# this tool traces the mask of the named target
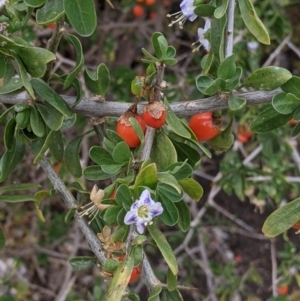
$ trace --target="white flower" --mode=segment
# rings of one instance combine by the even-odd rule
[[[142,193],[140,197],[131,207],[130,211],[126,214],[124,219],[124,223],[128,225],[132,224],[136,224],[137,228],[137,230],[140,234],[144,233],[146,225],[147,226],[151,222],[153,218],[159,215],[164,211],[160,202],[155,202],[153,199],[152,201],[150,193],[146,188]]]
[[[254,41],[250,42],[247,42],[247,50],[250,52],[254,52],[258,49],[259,45],[258,42]]]
[[[106,205],[101,203],[104,197],[104,190],[99,189],[95,184],[90,194],[90,200],[93,201],[79,208],[83,210],[79,213],[79,217],[84,217],[82,216],[88,215],[89,218],[93,218],[89,221],[89,225],[97,215],[99,211],[104,211],[102,210],[106,209],[112,205]]]
[[[170,22],[169,26],[171,27],[173,24],[178,23],[180,28],[183,28],[183,26],[187,19],[192,22],[197,18],[197,16],[194,12],[195,7],[193,3],[194,3],[194,0],[183,0],[180,5],[181,11],[177,12],[173,14],[168,14],[167,17],[175,17],[175,20]]]
[[[198,41],[192,44],[192,46],[193,46],[198,43],[200,43],[200,45],[192,51],[198,51],[201,46],[202,45],[205,50],[209,52],[210,48],[210,42],[208,38],[207,37],[207,33],[211,27],[211,23],[210,19],[206,19],[205,25],[204,28],[198,28]]]

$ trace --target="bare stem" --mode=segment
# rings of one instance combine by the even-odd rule
[[[58,48],[62,35],[64,31],[64,19],[63,17],[57,21],[56,26],[54,30],[53,34],[49,41],[48,46],[48,50],[54,53],[55,54]],[[43,81],[48,82],[50,78],[53,65],[54,61],[50,61],[47,65],[47,68],[45,73],[43,77]]]
[[[229,57],[233,52],[233,41],[234,23],[234,14],[235,4],[235,0],[229,0],[229,2],[227,12],[227,27],[226,31],[225,48],[225,58]]]
[[[56,174],[48,160],[45,157],[41,159],[40,164],[46,173],[49,179],[52,183],[55,189],[61,196],[68,209],[75,208],[77,207],[76,201],[75,199],[66,186],[57,174]],[[104,252],[102,251],[102,247],[101,243],[95,234],[91,229],[83,218],[79,218],[75,212],[75,218],[77,222],[91,249],[94,253],[102,265],[106,259]]]

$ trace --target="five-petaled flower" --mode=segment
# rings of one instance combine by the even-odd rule
[[[167,17],[175,17],[175,20],[170,22],[169,26],[171,27],[173,24],[178,23],[180,28],[183,28],[183,26],[187,19],[192,22],[197,18],[197,16],[194,12],[195,7],[194,4],[194,0],[183,0],[180,5],[181,11],[177,12],[173,14],[168,14]]]
[[[153,199],[152,201],[150,193],[146,188],[142,193],[140,197],[131,207],[130,211],[125,215],[124,222],[126,225],[134,224],[137,226],[137,230],[140,234],[144,233],[146,226],[151,222],[153,218],[161,214],[164,211],[160,202],[155,202]]]
[[[211,23],[210,19],[206,19],[204,28],[198,28],[198,41],[192,44],[192,46],[193,46],[198,43],[200,43],[201,44],[192,51],[198,51],[201,46],[202,45],[205,50],[209,52],[210,48],[210,42],[208,38],[207,37],[208,33],[207,33],[211,27]]]

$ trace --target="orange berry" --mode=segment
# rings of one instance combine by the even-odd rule
[[[52,29],[54,29],[56,27],[56,23],[54,22],[49,24],[48,23],[47,28]]]
[[[145,4],[148,6],[154,5],[156,2],[156,0],[145,0]]]
[[[277,287],[277,291],[278,295],[283,296],[288,294],[288,289],[289,291],[288,285],[284,284],[285,285],[281,285]]]
[[[140,17],[144,15],[144,10],[143,6],[139,5],[135,5],[132,10],[133,15],[136,17]]]

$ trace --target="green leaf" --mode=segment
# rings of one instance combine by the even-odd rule
[[[61,113],[68,118],[72,118],[73,117],[73,113],[71,111],[69,107],[62,97],[58,94],[46,83],[41,79],[37,78],[33,78],[31,81],[32,86],[39,96],[51,105]]]
[[[241,67],[237,67],[236,70],[236,72],[234,76],[230,79],[226,80],[226,89],[227,91],[231,91],[236,88],[239,84],[241,76],[243,71]]]
[[[211,5],[205,4],[201,4],[203,5],[199,5],[194,9],[194,13],[199,16],[204,17],[213,17],[214,15],[215,7]]]
[[[46,127],[45,123],[42,118],[36,107],[36,105],[33,105],[31,111],[30,120],[30,124],[32,131],[36,136],[41,138],[45,136],[46,134]]]
[[[245,107],[246,103],[246,100],[243,98],[241,98],[231,93],[228,99],[228,103],[229,107],[232,111],[236,111],[241,109]]]
[[[300,198],[298,198],[281,207],[276,210],[270,215],[268,217],[265,222],[263,226],[262,231],[267,237],[274,237],[282,233],[287,230],[299,220],[300,220]]]
[[[14,138],[15,143],[13,149],[10,151],[6,151],[2,156],[0,159],[0,183],[4,181],[7,177],[14,169],[19,163],[22,159],[25,153],[25,145]]]
[[[130,123],[138,137],[141,142],[141,145],[145,144],[144,143],[144,134],[142,128],[140,124],[135,118],[131,117],[130,116],[129,121]]]
[[[0,195],[0,202],[16,203],[30,201],[37,201],[37,198],[33,197],[34,196],[20,195]]]
[[[232,78],[236,73],[235,54],[232,54],[232,55],[226,58],[220,65],[217,72],[218,77],[224,80],[228,80]]]
[[[164,300],[173,301],[183,301],[183,298],[179,290],[177,289],[176,289],[172,291],[171,292],[167,290],[164,291],[165,295],[164,295],[166,299]]]
[[[291,93],[298,97],[300,97],[300,77],[292,76],[286,83],[281,86],[281,89],[285,92],[287,93]]]
[[[35,99],[35,95],[26,70],[24,65],[21,59],[16,54],[15,59],[15,60],[19,68],[19,71],[21,79],[23,85],[26,89],[31,97],[34,99]]]
[[[43,76],[46,71],[47,63],[51,61],[56,59],[55,55],[53,53],[46,49],[37,47],[17,47],[16,52],[21,59],[28,73],[34,77],[39,77]]]
[[[118,187],[116,195],[116,202],[120,205],[124,207],[126,211],[129,211],[131,206],[133,203],[132,197],[129,189],[127,185],[126,185],[123,184]]]
[[[102,165],[101,167],[104,172],[109,174],[114,175],[118,173],[119,173],[122,168],[122,167],[126,166],[123,164],[115,164],[111,165]]]
[[[185,162],[177,162],[167,167],[164,171],[170,171],[170,173],[174,176],[177,181],[184,179],[185,179],[191,176],[193,172],[193,170],[191,166]]]
[[[148,165],[140,171],[136,177],[134,188],[134,189],[137,194],[138,187],[143,186],[151,188],[149,189],[154,189],[156,185],[157,181],[157,168],[155,163],[153,163]]]
[[[62,162],[64,155],[64,147],[63,138],[61,132],[62,131],[53,131],[52,134],[52,138],[49,143],[49,149],[52,155],[57,162]]]
[[[275,95],[272,100],[272,104],[274,108],[278,113],[283,114],[289,114],[293,112],[300,104],[300,98],[296,97],[294,94],[288,93],[279,93]]]
[[[0,251],[2,251],[4,249],[6,242],[5,234],[3,229],[0,225]]]
[[[229,0],[225,0],[223,1],[222,1],[221,5],[216,8],[214,12],[214,17],[218,19],[223,17],[227,10],[228,6]]]
[[[30,109],[30,105],[26,103],[17,103],[14,107],[15,112],[20,112],[25,110]]]
[[[226,86],[226,82],[223,79],[219,78],[215,80],[214,80],[212,84],[205,90],[205,94],[210,96],[214,95],[219,92],[222,91],[224,91]]]
[[[82,176],[82,169],[81,167],[79,153],[82,140],[84,136],[85,135],[82,135],[75,138],[66,146],[65,153],[65,163],[67,168],[72,175],[77,178]]]
[[[196,181],[193,179],[189,179],[191,178],[187,179],[186,179],[178,181],[178,182],[182,187],[185,192],[186,193],[190,196],[189,197],[195,201],[199,201],[203,195],[203,189],[201,185]]]
[[[101,165],[111,165],[115,164],[115,162],[112,157],[112,156],[108,151],[101,147],[97,146],[92,146],[89,152],[90,159],[91,158],[96,164]]]
[[[87,269],[91,268],[96,265],[97,261],[98,260],[94,257],[86,256],[77,256],[79,257],[74,257],[69,260],[69,264],[70,264],[73,270],[78,271]]]
[[[218,19],[214,19],[212,20],[210,36],[211,38],[211,51],[214,55],[214,59],[215,58],[217,62],[222,62],[224,59],[224,44],[225,31],[227,20],[226,13],[222,18]]]
[[[15,191],[19,190],[36,189],[41,187],[41,185],[40,184],[30,183],[26,183],[24,184],[14,184],[0,187],[0,191]]]
[[[23,88],[23,84],[20,78],[15,78],[13,77],[8,83],[1,87],[0,88],[0,95],[6,94],[19,90],[22,86]]]
[[[258,69],[249,76],[246,81],[244,85],[248,87],[252,87],[258,90],[264,90],[268,91],[273,90],[279,87],[285,83],[290,79],[292,78],[292,74],[286,69],[279,67],[270,66],[264,68]]]
[[[173,274],[176,275],[178,274],[178,266],[173,252],[168,242],[162,232],[153,224],[154,225],[149,225],[147,228],[151,236],[155,242],[165,260]]]
[[[160,292],[161,294],[162,288],[161,286],[160,286],[156,286],[151,292],[151,293],[148,298],[148,301],[156,301],[160,299],[158,299]]]
[[[280,127],[285,124],[291,119],[292,119],[293,115],[292,113],[284,115],[283,115],[279,113],[271,106],[269,106],[269,107],[257,115],[252,121],[250,125],[250,131],[256,133],[261,133],[268,132]]]
[[[132,301],[140,301],[140,299],[139,295],[138,295],[135,293],[131,292],[131,293],[125,295],[124,297],[127,298]]]
[[[159,183],[162,183],[168,185],[172,187],[176,190],[178,194],[181,194],[182,191],[180,186],[174,176],[167,172],[161,172],[157,174],[157,179]]]
[[[108,69],[106,65],[102,63],[97,67],[97,72],[90,71],[86,68],[84,72],[84,77],[87,88],[94,94],[104,96],[108,87],[109,87],[110,81],[110,74]]]
[[[31,107],[28,109],[24,110],[20,112],[17,112],[15,119],[15,120],[17,124],[18,128],[23,129],[27,128],[30,122],[31,111]]]
[[[214,81],[210,76],[205,75],[201,75],[196,78],[196,86],[199,91],[204,94],[208,87],[210,87]]]
[[[174,58],[176,55],[176,49],[172,46],[168,46],[166,54],[166,57],[170,58]]]
[[[4,140],[4,145],[6,149],[6,150],[10,151],[13,149],[14,145],[14,138],[15,132],[16,122],[14,118],[11,118],[7,124],[5,128],[3,140]]]
[[[191,135],[190,134],[182,124],[179,118],[174,113],[170,107],[168,102],[166,98],[163,100],[167,110],[167,122],[173,132],[182,137],[187,138],[191,138]]]
[[[300,123],[298,123],[293,129],[291,135],[291,137],[293,137],[297,136],[300,132]]]
[[[33,162],[35,164],[36,164],[43,158],[45,153],[49,147],[50,142],[53,138],[52,137],[53,131],[50,131],[46,138],[47,139],[40,139],[44,141],[40,149]]]
[[[96,28],[97,22],[96,9],[93,0],[87,0],[83,1],[79,0],[63,0],[64,8],[69,21],[72,26],[78,34],[85,37],[92,35]]]
[[[177,209],[173,202],[165,198],[159,196],[161,195],[159,193],[158,197],[158,201],[161,202],[163,209],[163,211],[161,215],[159,215],[159,219],[165,224],[169,226],[173,226],[177,223],[179,218],[179,214]]]
[[[116,261],[117,260],[110,258],[112,259],[108,259],[104,262],[103,269],[103,270],[109,273],[114,273],[119,266],[120,264],[120,262]]]
[[[131,152],[129,147],[126,142],[122,141],[123,142],[119,142],[114,149],[112,155],[113,160],[118,163],[122,163],[127,162],[131,159]]]
[[[168,269],[167,276],[167,285],[168,291],[174,291],[177,287],[177,275],[174,275],[170,269]]]
[[[76,65],[74,69],[68,74],[64,82],[63,89],[66,89],[71,86],[72,83],[77,75],[80,71],[84,63],[84,59],[81,42],[80,41],[76,36],[70,34],[65,37],[68,43],[72,44],[74,47],[76,51]]]
[[[120,301],[122,298],[129,281],[134,265],[134,258],[131,256],[127,257],[125,257],[125,258],[121,263],[118,268],[115,272],[110,283],[105,300],[108,301]]]
[[[145,48],[143,48],[141,49],[143,54],[148,58],[150,59],[150,61],[154,62],[158,62],[159,60],[148,52]]]
[[[0,124],[6,121],[7,116],[11,113],[10,112],[14,110],[14,107],[13,106],[3,112],[0,116]]]
[[[177,162],[177,155],[176,150],[174,146],[171,141],[165,133],[161,131],[157,132],[154,139],[150,157],[156,163],[158,171],[162,171],[168,166],[173,163]]]
[[[178,202],[183,199],[183,192],[181,189],[179,193],[174,187],[173,187],[169,185],[161,183],[158,183],[157,187],[157,191],[160,196],[160,197],[172,202]]]
[[[104,211],[103,218],[105,221],[106,222],[111,225],[116,225],[117,223],[117,219],[119,212],[124,208],[121,206],[111,206]]]
[[[104,172],[100,166],[96,165],[97,166],[89,166],[84,169],[83,173],[84,177],[88,180],[94,181],[98,181],[107,179],[112,178],[113,175],[112,174],[108,174]]]
[[[64,117],[60,112],[51,105],[49,103],[45,102],[44,104],[40,104],[36,103],[35,105],[41,116],[44,121],[49,128],[54,131],[58,131],[62,126]]]
[[[190,210],[188,206],[185,202],[186,201],[182,200],[176,203],[175,204],[179,214],[178,225],[179,229],[184,232],[188,231],[190,227],[191,219],[191,215]]]
[[[41,25],[46,25],[55,22],[59,19],[64,15],[64,11],[63,2],[62,0],[47,0],[45,4],[42,8],[38,9],[36,15],[36,22]]]
[[[157,59],[160,60],[164,59],[166,56],[166,55],[168,49],[168,45],[167,41],[164,36],[160,33],[159,32],[155,32],[152,36],[152,45],[156,55]]]
[[[65,223],[69,223],[72,219],[73,217],[74,219],[74,215],[76,211],[76,208],[72,208],[68,210],[64,217],[64,221]]]
[[[45,0],[24,0],[25,4],[31,7],[38,7],[42,5],[47,1]]]
[[[259,18],[251,1],[252,0],[238,0],[238,4],[240,9],[241,15],[242,18],[245,24],[248,29],[255,37],[258,41],[264,44],[269,45],[270,45],[270,38],[268,33],[267,30],[262,22]]]

